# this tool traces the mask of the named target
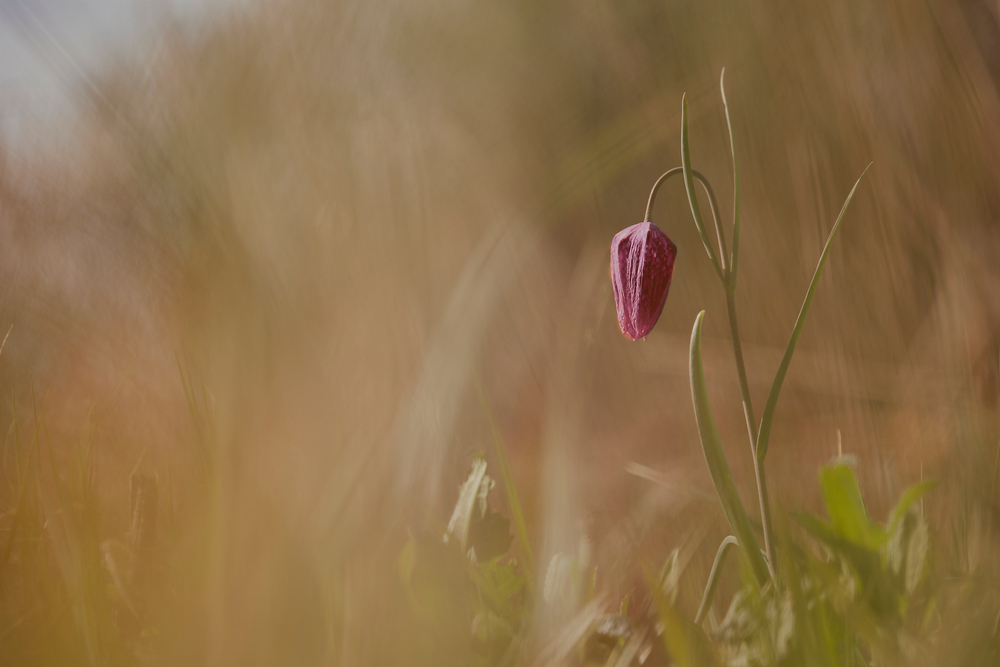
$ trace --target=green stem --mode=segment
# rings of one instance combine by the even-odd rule
[[[735,148],[735,141],[724,86],[725,67],[720,76],[720,89],[725,112],[730,143],[734,176],[734,204],[733,227],[733,247],[730,267],[730,282],[735,284],[737,272],[740,240],[740,204],[741,192],[738,160]]]
[[[703,451],[716,489],[730,525],[739,543],[740,549],[760,586],[765,585],[770,577],[770,570],[759,548],[732,478],[712,415],[707,392],[701,353],[701,333],[704,314],[703,310],[696,318],[692,333],[690,352],[690,377],[695,416]]]
[[[754,469],[757,482],[765,544],[765,550],[770,571],[773,578],[777,566],[772,549],[773,533],[764,465],[757,455],[758,432],[750,395],[743,357],[735,300],[740,239],[740,207],[741,193],[739,165],[735,145],[735,140],[724,85],[725,67],[720,75],[720,88],[726,119],[732,158],[734,180],[733,247],[726,287],[727,306],[734,354],[736,362],[744,408],[744,412],[754,460]]]
[[[772,548],[772,526],[764,466],[756,455],[757,429],[749,388],[743,355],[735,302],[735,280],[725,288],[731,337],[741,392],[746,423],[750,440],[759,499],[767,563],[772,579],[775,573],[775,564]]]
[[[719,211],[714,191],[706,177],[696,170],[692,170],[692,176],[699,181],[710,200],[715,228],[721,253],[721,277],[727,275],[726,257],[727,253],[724,235],[721,230],[719,219]],[[648,199],[644,221],[651,222],[651,214],[657,192],[663,183],[672,176],[683,173],[683,165],[671,169],[661,175],[653,185]],[[713,263],[715,259],[710,253]]]
[[[683,167],[679,166],[668,170],[657,179],[652,188],[648,200],[644,220],[645,221],[651,221],[651,213],[657,192],[663,182],[672,176],[683,172]]]
[[[685,187],[693,217],[700,236],[707,253],[720,280],[724,283],[726,282],[724,269],[725,259],[720,263],[712,249],[701,215],[697,197],[694,187],[693,169],[691,163],[688,132],[687,106],[686,95],[682,99],[681,130],[681,155]]]
[[[756,456],[757,430],[749,389],[742,349],[735,303],[735,246],[733,257],[728,266],[726,262],[727,251],[724,234],[721,229],[719,207],[713,189],[705,176],[692,168],[689,173],[700,183],[708,196],[720,250],[721,268],[719,274],[726,296],[731,336],[738,374],[745,417],[749,434],[762,521],[767,564],[770,575],[774,577],[774,564],[772,548],[772,524],[764,468]],[[647,205],[645,220],[650,222],[652,209],[658,189],[669,178],[683,172],[684,166],[670,169],[660,176],[652,187]],[[716,266],[718,272],[720,267]]]
[[[728,268],[723,263],[723,285],[726,297],[731,337],[739,381],[744,411],[754,462],[754,469],[758,492],[764,537],[766,557],[769,571],[773,579],[775,573],[772,546],[772,532],[769,499],[764,468],[756,455],[757,429],[744,362],[735,301],[736,279],[732,262]],[[712,213],[723,259],[726,255],[725,243],[719,222],[719,207],[713,191],[702,175],[692,169],[692,174],[701,182],[708,194]]]

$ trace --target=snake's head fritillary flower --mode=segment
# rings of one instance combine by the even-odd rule
[[[638,340],[648,335],[660,317],[670,286],[677,248],[664,232],[650,222],[646,221],[626,228],[615,235],[611,244],[611,261],[610,268],[619,325],[623,334],[633,340]]]

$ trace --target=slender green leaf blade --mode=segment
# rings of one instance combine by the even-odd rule
[[[682,160],[683,177],[691,211],[700,236],[707,253],[720,279],[724,279],[720,264],[714,252],[702,217],[695,190],[691,163],[689,146],[687,101],[686,96],[682,98],[681,156]]]
[[[733,481],[712,415],[708,398],[701,354],[701,329],[705,312],[701,311],[697,317],[693,328],[690,349],[690,378],[695,414],[703,451],[715,486],[730,524],[745,558],[757,580],[762,585],[770,579],[768,567],[762,555]]]
[[[733,546],[737,546],[738,542],[734,536],[728,536],[721,543],[711,569],[708,581],[698,610],[694,622],[696,625],[700,625],[711,607],[718,585],[721,572],[721,568],[729,551]]]
[[[758,461],[762,463],[766,455],[777,401],[794,351],[801,333],[831,247],[849,205],[861,181],[871,166],[870,162],[850,191],[825,244],[803,303],[801,307],[791,335],[771,388],[770,393],[762,417],[757,439],[756,454]]]
[[[729,135],[734,175],[734,201],[733,244],[730,263],[730,281],[731,289],[735,290],[737,273],[740,236],[740,180],[738,160],[735,148],[735,142],[724,85],[725,67],[720,76],[720,86]]]

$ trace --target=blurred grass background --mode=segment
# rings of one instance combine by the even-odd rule
[[[731,211],[731,166],[717,80],[723,66],[742,170],[743,232],[739,306],[752,393],[761,406],[823,243],[850,185],[869,161],[875,161],[837,241],[781,401],[767,467],[778,504],[817,509],[816,470],[840,449],[855,454],[873,516],[882,517],[902,489],[924,475],[947,482],[926,503],[943,524],[959,506],[984,526],[994,522],[1000,339],[1000,149],[1000,10],[995,2],[591,2],[274,2],[236,7],[195,30],[164,22],[154,51],[128,54],[88,76],[69,120],[36,129],[0,154],[0,326],[14,325],[0,360],[6,437],[0,510],[0,652],[14,664],[460,664],[463,628],[439,636],[409,610],[396,578],[396,559],[410,532],[441,529],[474,452],[489,449],[490,434],[477,386],[496,418],[528,516],[541,572],[551,556],[589,543],[604,592],[614,599],[641,585],[640,562],[686,545],[695,600],[725,526],[721,512],[699,494],[712,492],[695,431],[687,379],[687,338],[696,312],[707,309],[705,355],[715,414],[747,507],[756,507],[736,378],[725,338],[724,305],[677,182],[664,189],[653,218],[680,247],[672,290],[659,325],[647,341],[631,344],[618,333],[607,272],[607,245],[616,230],[640,220],[652,181],[679,161],[680,96],[689,94],[693,164],[713,181],[725,211]],[[129,552],[131,473],[156,479],[158,526],[148,580],[124,601],[112,574]],[[138,608],[143,627],[123,632],[121,606]]]

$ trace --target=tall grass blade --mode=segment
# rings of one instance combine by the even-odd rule
[[[735,148],[735,142],[724,85],[725,67],[720,76],[720,86],[730,142],[734,176],[734,201],[733,244],[730,262],[729,289],[735,290],[737,272],[740,237],[740,180],[738,160]]]
[[[770,579],[768,567],[762,555],[733,481],[712,415],[707,392],[701,352],[701,330],[705,312],[701,311],[697,317],[693,328],[690,347],[690,378],[695,414],[703,451],[717,492],[723,505],[724,510],[744,556],[757,581],[762,585]]]
[[[712,247],[703,221],[694,186],[689,147],[688,120],[688,111],[686,97],[683,97],[682,104],[681,151],[683,176],[690,207],[700,236],[704,246],[719,278],[725,282],[723,271]]]
[[[826,242],[796,321],[789,341],[773,382],[763,414],[757,440],[756,453],[758,461],[762,463],[766,456],[772,424],[778,398],[793,354],[814,296],[833,241],[839,229],[845,214],[858,186],[873,163],[869,163],[857,180],[846,199]]]

